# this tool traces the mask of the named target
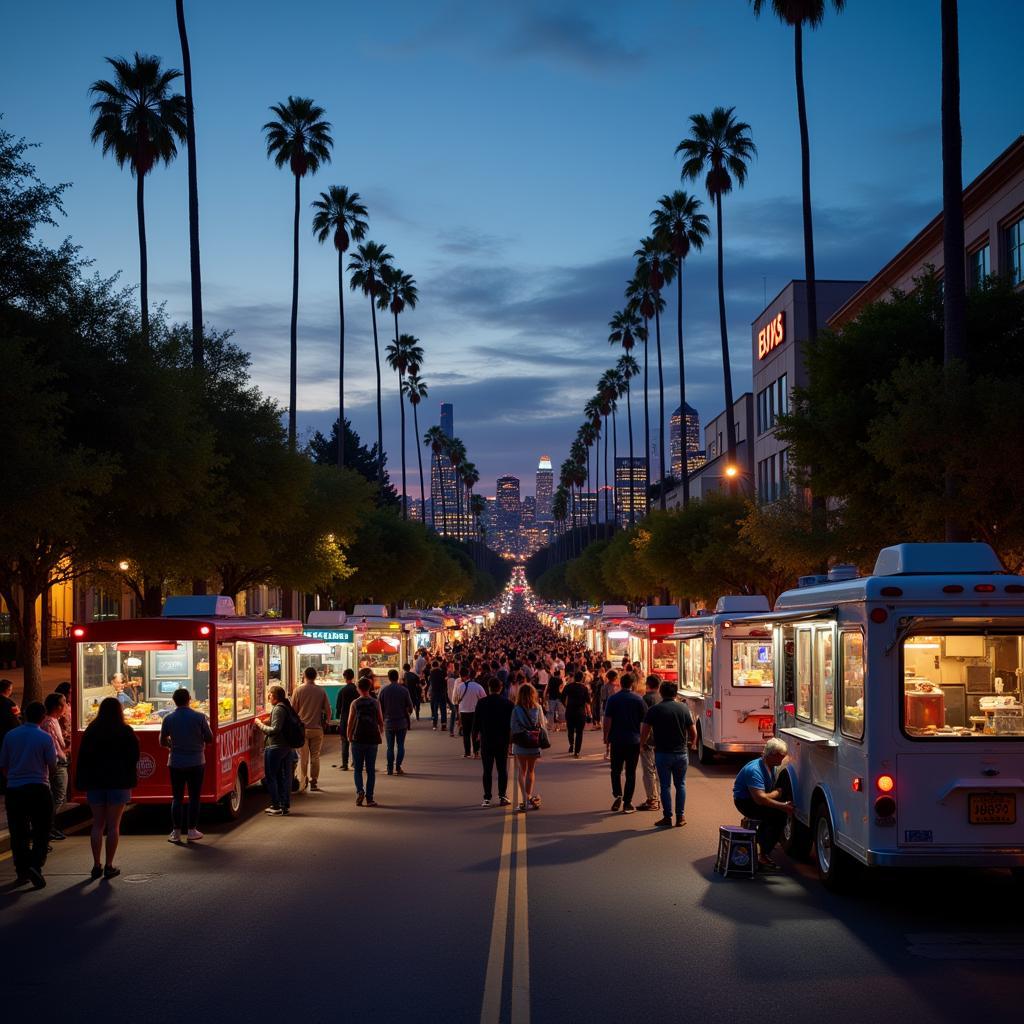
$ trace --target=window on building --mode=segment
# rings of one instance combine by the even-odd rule
[[[1006,233],[1007,266],[1009,271],[1010,278],[1012,285],[1018,285],[1024,282],[1024,217],[1009,226]]]
[[[757,434],[761,435],[772,429],[777,423],[779,417],[788,413],[788,390],[787,375],[784,374],[757,394]]]
[[[970,288],[976,289],[981,286],[990,273],[990,248],[987,244],[969,253],[968,258],[968,275]]]
[[[775,383],[775,422],[777,422],[778,417],[784,415],[788,414],[788,394],[787,375],[783,374]]]

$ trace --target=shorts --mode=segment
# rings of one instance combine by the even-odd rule
[[[117,805],[130,803],[131,797],[131,789],[103,788],[105,789],[89,789],[86,794],[88,803],[102,805]]]
[[[564,706],[561,700],[550,700],[548,709],[554,723],[565,722],[565,713]]]

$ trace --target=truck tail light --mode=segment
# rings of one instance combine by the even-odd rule
[[[887,774],[883,774],[878,777],[877,782],[877,787],[880,792],[888,794],[894,790],[895,784],[893,777]]]
[[[875,804],[875,812],[878,817],[887,818],[891,817],[895,812],[896,807],[895,800],[890,796],[881,796],[876,799]]]
[[[958,593],[962,593],[964,589],[962,585],[955,584],[951,584],[943,587],[943,592],[949,594]]]
[[[854,777],[851,782],[852,790],[855,792],[861,792],[863,788],[863,780],[859,777]]]
[[[975,591],[981,593],[990,593],[995,591],[996,587],[992,584],[977,584],[973,587]]]
[[[86,632],[83,627],[76,627],[72,629],[72,635],[76,638],[80,638],[84,637]]]
[[[871,621],[877,624],[880,624],[886,622],[888,615],[887,610],[880,608],[876,608],[871,611],[870,616]]]
[[[199,631],[200,635],[204,636],[208,636],[211,630],[209,626],[204,625],[199,627]]]

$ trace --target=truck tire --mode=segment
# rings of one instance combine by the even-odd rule
[[[715,756],[714,751],[707,747],[703,740],[702,728],[698,724],[697,729],[697,758],[700,764],[707,765],[713,763]]]
[[[240,817],[244,801],[245,792],[247,785],[247,772],[244,764],[239,766],[232,789],[221,801],[221,806],[226,820],[236,820]]]
[[[810,853],[813,838],[810,828],[800,823],[795,817],[790,816],[784,829],[780,845],[791,860],[799,862],[806,861]]]
[[[834,891],[840,891],[849,884],[854,867],[854,861],[850,856],[836,846],[834,828],[826,801],[822,800],[815,807],[812,822],[812,833],[815,851],[815,860],[820,880],[828,888]]]

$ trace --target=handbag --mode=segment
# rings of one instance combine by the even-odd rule
[[[545,728],[541,726],[538,731],[538,744],[539,749],[547,749],[551,747],[550,739]]]
[[[543,728],[539,724],[537,728],[520,729],[512,734],[511,738],[513,743],[518,746],[529,749],[542,749],[550,746],[550,742]],[[524,711],[521,717],[526,717],[529,722],[529,717]],[[517,713],[522,709],[517,708]]]

